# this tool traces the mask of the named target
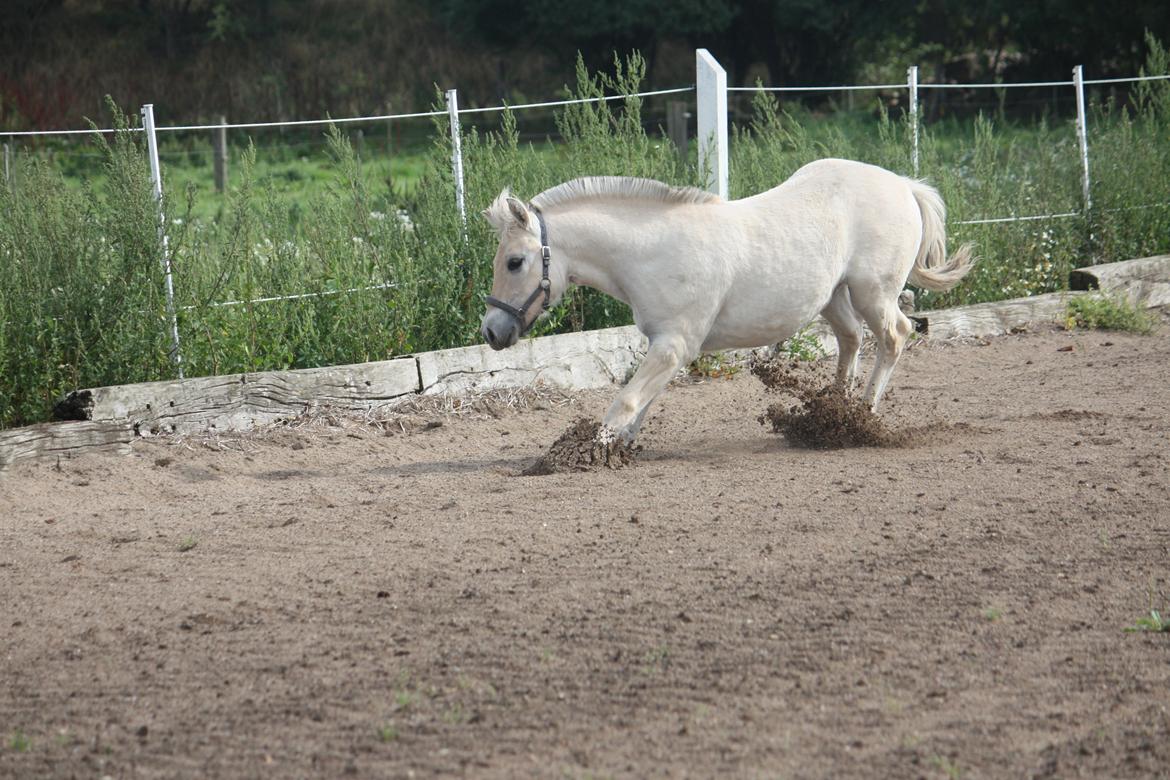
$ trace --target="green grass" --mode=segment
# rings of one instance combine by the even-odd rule
[[[740,372],[742,367],[735,359],[723,352],[716,352],[699,356],[687,366],[687,372],[690,376],[700,378],[723,378],[730,379]]]
[[[227,192],[219,193],[215,190],[211,136],[210,131],[188,131],[159,133],[160,155],[165,185],[174,196],[185,200],[190,192],[195,200],[190,214],[196,220],[213,220],[224,217],[232,193],[244,183],[242,171],[245,156],[252,155],[251,184],[263,188],[295,211],[308,209],[324,187],[336,176],[328,137],[320,127],[281,132],[276,129],[233,131],[229,134]],[[430,127],[412,119],[409,136],[391,139],[372,135],[376,127],[366,127],[366,138],[359,143],[356,129],[342,130],[360,161],[359,175],[366,190],[384,193],[384,205],[400,204],[417,188],[427,166],[430,147]],[[24,148],[16,157],[18,180],[24,168],[40,163],[49,163],[62,174],[64,185],[82,191],[87,185],[100,189],[106,182],[102,152],[89,144],[50,138],[41,146]]]
[[[32,748],[32,743],[28,736],[18,729],[12,732],[9,739],[8,744],[9,749],[13,752],[22,753],[29,752]]]
[[[414,352],[475,343],[497,239],[478,213],[506,184],[525,198],[578,175],[643,175],[676,184],[699,184],[694,148],[686,161],[644,121],[642,101],[635,98],[619,103],[565,106],[556,116],[556,141],[523,144],[515,116],[505,111],[494,129],[465,128],[463,140],[469,220],[465,230],[456,211],[446,117],[404,141],[391,157],[372,130],[358,151],[349,130],[291,135],[283,146],[259,135],[255,148],[235,134],[228,192],[213,192],[209,138],[163,137],[166,231],[171,252],[185,375],[190,376],[287,369],[377,360]],[[0,191],[0,428],[46,420],[54,402],[71,389],[173,378],[158,229],[141,137],[121,132],[91,141],[84,158],[48,148],[19,157],[14,185]],[[951,242],[974,241],[982,261],[970,277],[951,293],[918,295],[921,309],[1065,289],[1071,267],[1170,251],[1170,208],[1152,205],[1170,200],[1164,183],[1170,180],[1170,83],[1162,80],[1139,92],[1130,106],[1100,105],[1090,125],[1095,208],[1088,223],[1083,217],[1005,225],[951,226]],[[1079,161],[1069,119],[1023,124],[995,117],[930,124],[923,129],[922,173],[942,189],[954,221],[1009,214],[1080,211]],[[736,131],[730,150],[733,197],[773,187],[806,161],[829,155],[866,160],[910,174],[908,125],[893,115],[784,113],[760,96],[749,124]],[[629,308],[591,289],[572,290],[534,334],[597,328],[631,323]],[[572,94],[581,98],[638,90],[645,66],[636,56],[603,75],[580,70]],[[1149,71],[1165,72],[1170,63],[1157,47]],[[115,126],[126,128],[130,121],[111,108]],[[263,298],[308,294],[297,299],[263,302]],[[400,208],[410,216],[410,227],[397,218]]]
[[[442,714],[441,718],[444,723],[454,726],[464,724],[469,719],[470,715],[464,708],[461,702],[453,702]]]
[[[666,672],[670,668],[672,654],[669,648],[665,645],[659,645],[647,651],[643,656],[641,670],[643,674],[652,676]]]
[[[962,776],[962,771],[960,765],[955,761],[945,756],[939,755],[931,756],[931,764],[939,770],[944,776],[950,780],[959,780]]]
[[[809,329],[804,328],[789,339],[781,344],[781,351],[791,360],[811,362],[823,358],[826,354],[819,339],[811,333]]]
[[[1134,626],[1126,627],[1125,632],[1153,632],[1157,633],[1166,632],[1170,632],[1170,620],[1165,620],[1157,610],[1150,610],[1148,616],[1139,617],[1135,622]]]
[[[1149,312],[1122,299],[1093,295],[1082,295],[1068,301],[1065,322],[1067,328],[1099,329],[1147,334],[1154,329],[1154,318]]]

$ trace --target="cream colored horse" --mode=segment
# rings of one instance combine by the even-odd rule
[[[913,326],[897,304],[906,281],[936,292],[953,287],[973,266],[969,245],[947,258],[945,248],[945,207],[935,188],[868,164],[827,158],[804,166],[782,185],[759,195],[729,202],[694,188],[676,188],[651,180],[611,177],[582,178],[551,188],[526,204],[504,191],[483,213],[499,234],[492,291],[480,332],[493,349],[509,348],[530,328],[545,307],[556,301],[570,284],[592,286],[630,305],[637,326],[649,339],[648,354],[603,419],[603,435],[634,439],[649,405],[680,368],[705,351],[762,346],[786,340],[819,314],[829,322],[839,343],[837,379],[851,387],[865,323],[876,336],[877,356],[864,396],[876,409]]]

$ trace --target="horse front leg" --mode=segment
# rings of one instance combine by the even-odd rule
[[[691,351],[683,337],[662,336],[652,339],[646,356],[632,378],[614,400],[604,418],[597,438],[605,444],[619,438],[630,444],[636,436],[650,404],[686,362]]]

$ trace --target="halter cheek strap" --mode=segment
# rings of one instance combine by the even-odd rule
[[[535,301],[543,295],[542,310],[546,311],[550,308],[551,296],[551,284],[549,275],[551,255],[551,251],[548,243],[547,226],[539,208],[530,205],[530,209],[536,216],[540,229],[542,268],[542,277],[538,286],[519,308],[499,299],[489,295],[484,297],[486,304],[505,312],[516,319],[521,329],[521,336],[525,335],[535,324],[538,318],[533,318],[532,323],[526,323],[527,312]]]

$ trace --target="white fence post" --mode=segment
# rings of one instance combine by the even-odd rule
[[[5,185],[11,188],[10,148],[9,143],[3,143],[3,161],[4,181]]]
[[[696,49],[696,77],[697,131],[699,147],[698,162],[700,170],[707,176],[706,189],[726,200],[728,196],[728,129],[726,72],[706,49]]]
[[[141,110],[143,128],[147,141],[153,193],[158,213],[158,231],[162,253],[161,263],[164,271],[167,313],[170,320],[172,347],[171,357],[176,366],[179,380],[184,378],[174,297],[171,261],[169,253],[169,242],[166,230],[166,220],[163,208],[161,173],[153,110],[153,104],[145,104]]]
[[[911,125],[912,143],[912,169],[915,177],[919,176],[919,122],[918,113],[918,65],[908,67],[909,111],[909,117]]]
[[[1077,116],[1076,127],[1082,166],[1082,183],[1084,207],[1086,219],[1088,219],[1092,207],[1087,136],[1087,117],[1084,94],[1083,69],[1081,65],[1073,67],[1073,78],[1076,95]]]
[[[467,221],[465,203],[464,179],[460,124],[458,112],[457,89],[451,89],[446,92],[447,109],[449,114],[452,145],[452,165],[455,184],[457,206],[466,236]]]
[[[227,191],[228,169],[228,154],[226,125],[227,121],[225,115],[219,115],[219,122],[221,126],[212,131],[213,163],[213,176],[216,193],[223,194]]]

